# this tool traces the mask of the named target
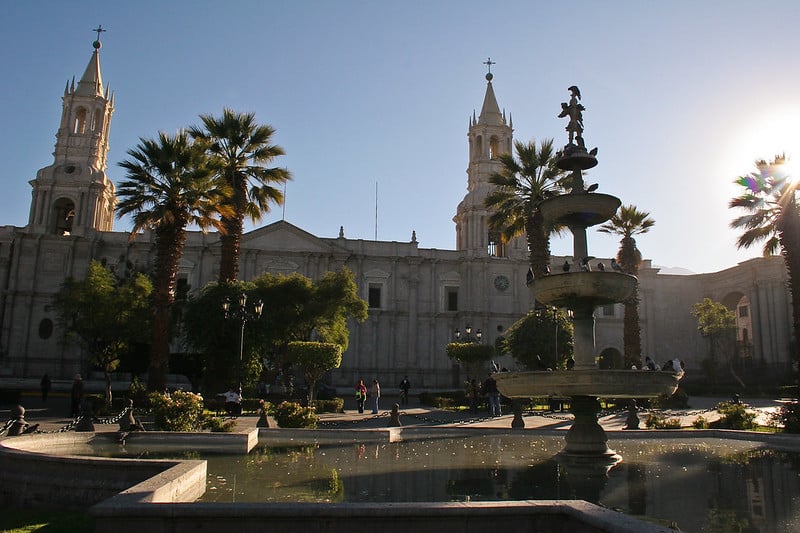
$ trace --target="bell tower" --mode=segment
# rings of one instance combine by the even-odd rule
[[[491,67],[493,63],[490,59],[483,63],[488,66],[488,72],[485,77],[488,82],[480,114],[476,119],[474,111],[469,121],[468,137],[469,141],[469,164],[467,170],[467,193],[458,206],[456,216],[452,219],[456,224],[456,249],[475,257],[488,256],[505,257],[506,252],[499,236],[491,234],[488,229],[488,219],[490,212],[483,204],[492,187],[488,180],[491,175],[500,171],[502,166],[498,158],[500,154],[513,152],[513,123],[510,118],[506,120],[505,112],[500,111],[493,89]]]
[[[67,82],[62,99],[62,113],[60,126],[57,132],[53,164],[39,170],[35,179],[29,182],[33,189],[30,213],[27,228],[27,232],[64,236],[74,235],[82,236],[94,231],[111,231],[113,227],[114,208],[116,201],[114,184],[106,177],[109,126],[114,107],[114,97],[107,88],[103,89],[99,57],[100,43],[100,33],[105,31],[100,25],[96,30],[98,39],[93,42],[94,51],[80,81],[76,84],[74,78]]]

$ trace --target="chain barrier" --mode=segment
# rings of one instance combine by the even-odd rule
[[[62,427],[52,430],[47,431],[41,430],[36,430],[34,434],[50,434],[61,433],[73,430],[76,427],[84,420],[85,415],[82,414]],[[130,410],[130,407],[126,407],[118,414],[110,417],[102,418],[98,418],[92,417],[92,423],[94,424],[105,425],[118,423]],[[11,420],[7,425],[7,427],[0,431],[0,435],[15,421]]]
[[[0,430],[0,436],[2,436],[11,426],[14,422],[15,420],[13,419],[11,419],[6,422],[4,427],[1,429]]]

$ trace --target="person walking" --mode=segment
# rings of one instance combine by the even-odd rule
[[[400,397],[400,401],[401,405],[408,405],[408,397],[410,386],[410,382],[405,375],[399,386],[400,392],[401,390]]]
[[[85,390],[85,386],[80,374],[76,374],[71,388],[71,392],[70,396],[71,400],[71,410],[70,414],[73,418],[77,418],[80,414],[81,407],[81,403],[83,399]]]
[[[483,392],[488,395],[489,411],[489,417],[501,416],[500,393],[495,380],[490,372],[483,384]]]
[[[472,378],[467,385],[466,395],[467,397],[471,414],[475,415],[478,411],[478,400],[480,393],[480,386],[476,379]]]
[[[50,379],[48,373],[45,373],[42,377],[40,382],[41,398],[43,403],[46,403],[52,384]]]
[[[361,378],[355,388],[355,397],[356,397],[358,413],[364,413],[364,406],[366,399],[367,393],[367,389],[362,378]]]
[[[372,414],[378,414],[379,410],[380,386],[378,379],[374,379],[371,385],[370,389],[370,393],[373,399],[373,405]]]

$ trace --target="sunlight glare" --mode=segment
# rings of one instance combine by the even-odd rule
[[[749,124],[742,124],[738,137],[734,142],[734,161],[730,162],[736,165],[737,171],[740,175],[755,170],[753,162],[762,159],[769,161],[782,154],[786,156],[785,170],[793,181],[798,180],[797,167],[798,163],[793,160],[800,158],[800,134],[797,126],[800,121],[800,108],[793,108],[780,111],[771,111],[763,114]]]

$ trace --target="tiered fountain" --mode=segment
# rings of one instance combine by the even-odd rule
[[[622,302],[633,295],[637,284],[636,277],[616,270],[592,271],[587,248],[586,229],[610,220],[620,205],[620,200],[613,196],[594,192],[596,186],[585,188],[582,172],[597,165],[596,148],[587,152],[583,138],[582,106],[578,88],[572,85],[570,103],[562,103],[561,117],[569,117],[569,142],[559,154],[558,166],[571,173],[569,192],[544,200],[539,207],[545,219],[550,223],[567,226],[573,235],[574,265],[568,272],[552,270],[553,274],[536,276],[530,287],[536,302],[572,310],[574,317],[574,369],[565,371],[509,372],[494,374],[501,394],[513,399],[547,396],[570,397],[574,422],[566,437],[566,446],[560,455],[580,459],[584,458],[613,463],[620,459],[607,445],[607,436],[596,420],[600,407],[598,397],[618,398],[651,397],[664,393],[671,394],[676,390],[681,375],[668,371],[600,370],[595,362],[594,311],[598,306]]]

